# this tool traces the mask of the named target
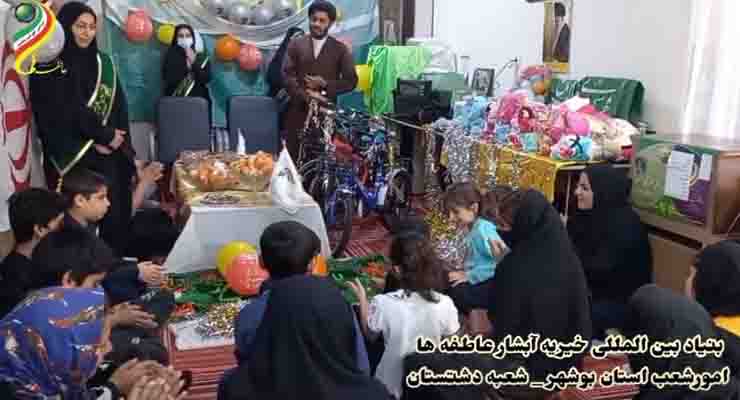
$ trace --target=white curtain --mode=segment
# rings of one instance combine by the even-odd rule
[[[690,44],[690,77],[687,100],[682,123],[683,135],[704,134],[722,138],[740,138],[740,74],[737,69],[740,64],[740,53],[737,40],[740,36],[740,23],[737,18],[740,14],[740,0],[692,0],[692,6]]]

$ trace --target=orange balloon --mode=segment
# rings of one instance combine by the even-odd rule
[[[546,83],[542,80],[536,82],[532,85],[532,89],[535,94],[541,96],[547,93],[547,88]]]
[[[258,294],[262,283],[269,277],[269,273],[260,265],[259,259],[256,254],[243,254],[236,257],[233,261],[231,267],[227,270],[226,277],[226,281],[231,289],[238,294],[244,296],[254,296]]]
[[[233,61],[239,56],[240,48],[241,47],[239,41],[230,35],[226,35],[217,40],[215,48],[215,51],[218,58],[224,61]]]
[[[126,20],[125,27],[126,35],[129,40],[133,42],[146,42],[152,37],[153,31],[153,25],[151,20],[147,13],[143,10],[132,9],[130,10]]]

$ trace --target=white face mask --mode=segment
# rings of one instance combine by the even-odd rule
[[[179,46],[180,46],[185,49],[190,48],[192,47],[193,43],[193,38],[178,38],[177,42]]]

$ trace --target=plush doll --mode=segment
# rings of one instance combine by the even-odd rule
[[[518,125],[520,133],[528,133],[534,131],[534,112],[531,108],[527,106],[523,106],[520,110],[518,116]]]

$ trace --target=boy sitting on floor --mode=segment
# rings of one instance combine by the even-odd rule
[[[44,189],[31,188],[12,195],[8,201],[8,213],[11,227],[16,243],[12,252],[5,258],[0,266],[0,319],[9,312],[26,296],[31,278],[35,271],[31,259],[32,252],[39,242],[50,232],[56,231],[61,225],[65,209],[63,200],[58,194]]]
[[[236,318],[235,323],[235,354],[239,365],[245,364],[251,353],[254,340],[269,300],[271,281],[285,279],[293,276],[310,274],[312,261],[320,252],[320,240],[314,232],[302,224],[292,221],[285,221],[270,225],[263,233],[260,239],[261,257],[262,265],[270,274],[270,279],[264,282],[260,289],[260,295],[244,306]],[[357,356],[358,368],[369,374],[369,364],[363,335],[356,319],[355,321]],[[234,370],[230,370],[225,373],[219,386],[219,399],[223,398],[222,389]]]
[[[96,225],[107,213],[110,205],[106,180],[103,176],[85,169],[76,169],[64,177],[62,188],[62,193],[66,201],[67,211],[64,220],[64,229],[81,229],[92,235],[97,236],[97,229]],[[153,285],[160,285],[164,279],[164,270],[161,266],[148,262],[136,264],[120,263],[103,284],[108,294],[116,304],[134,299],[140,296],[146,288],[146,284]]]
[[[133,337],[157,337],[157,333],[151,331],[166,322],[174,307],[174,300],[169,292],[156,293],[145,298],[138,297],[132,301],[123,302],[110,295],[106,282],[110,282],[122,262],[115,255],[111,248],[100,239],[81,229],[66,229],[47,235],[39,244],[33,252],[33,261],[37,271],[31,285],[32,290],[54,286],[92,288],[96,288],[103,284],[109,304],[118,314],[116,329],[112,332],[111,339],[115,346],[117,341],[124,342]],[[120,336],[124,337],[120,341],[116,338]]]

